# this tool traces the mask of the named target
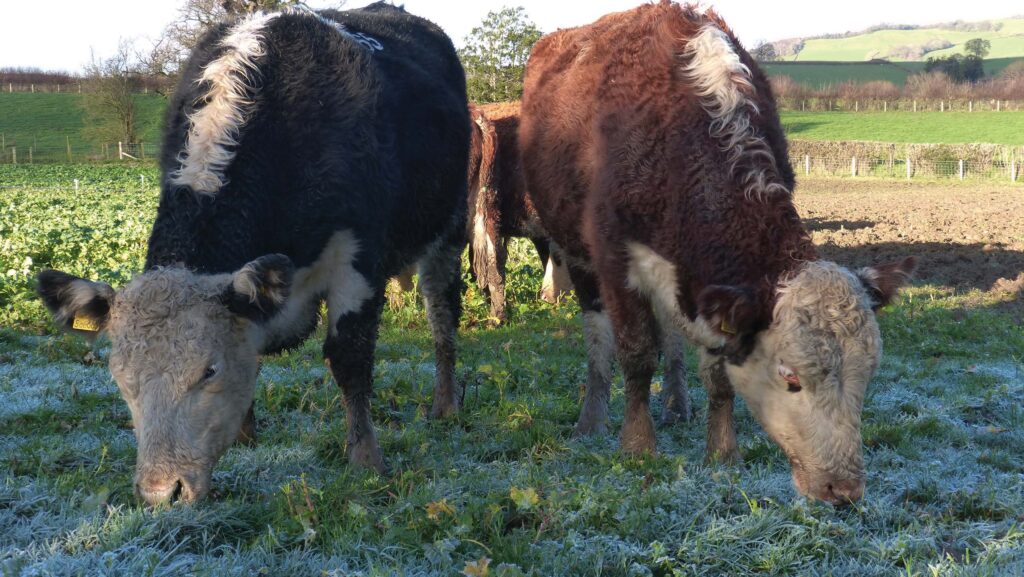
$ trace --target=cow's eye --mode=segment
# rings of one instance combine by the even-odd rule
[[[205,370],[203,377],[203,380],[208,380],[212,378],[217,374],[217,370],[216,366],[212,365]]]

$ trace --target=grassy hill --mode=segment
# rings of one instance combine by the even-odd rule
[[[899,86],[905,84],[907,77],[924,69],[925,62],[888,62],[882,61],[862,62],[780,61],[761,65],[769,75],[782,75],[791,77],[795,81],[814,87],[818,87],[829,84],[835,84],[849,80],[863,82],[877,80],[889,81]],[[996,75],[1011,63],[1022,57],[1009,58],[988,59],[983,62],[987,78]]]
[[[0,140],[4,145],[4,159],[9,162],[11,146],[17,147],[19,162],[27,162],[28,150],[32,148],[35,159],[44,160],[56,158],[66,159],[68,142],[72,149],[73,159],[80,160],[99,155],[100,143],[87,141],[82,135],[83,115],[78,94],[55,93],[0,93]],[[159,140],[159,134],[165,102],[164,98],[153,95],[137,95],[137,112],[140,124],[142,142],[155,145]],[[116,142],[111,144],[116,148]]]
[[[992,45],[989,57],[994,58],[1024,57],[1024,17],[988,21],[998,30],[957,30],[946,27],[926,27],[908,30],[887,29],[873,31],[842,38],[813,38],[805,40],[804,47],[797,55],[784,56],[785,61],[865,61],[878,58],[901,59],[893,57],[893,51],[902,47],[921,46],[943,42],[951,44],[948,48],[927,52],[924,57],[963,53],[963,43],[974,38],[988,39]]]
[[[974,112],[969,117],[964,113],[913,113],[891,112],[885,113],[793,112],[783,111],[782,122],[791,137],[815,140],[864,140],[930,143],[971,143],[978,142],[1024,146],[1024,132],[1018,129],[1024,115],[1012,112]],[[0,138],[5,146],[0,157],[0,163],[9,163],[11,146],[17,146],[19,163],[26,163],[31,146],[35,162],[65,162],[67,158],[66,146],[70,140],[74,162],[101,158],[99,143],[86,141],[82,136],[83,118],[78,94],[1,94],[0,98]],[[770,74],[787,74],[810,84],[836,82],[846,78],[861,80],[877,78],[899,82],[899,73],[907,74],[921,63],[903,63],[896,65],[826,63],[822,64],[787,63],[768,66]],[[143,140],[146,144],[147,156],[155,156],[165,101],[157,96],[140,94],[138,103]],[[111,143],[111,153],[116,155],[116,143]]]

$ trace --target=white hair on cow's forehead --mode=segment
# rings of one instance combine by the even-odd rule
[[[185,148],[179,155],[180,167],[171,176],[171,184],[190,187],[197,193],[214,194],[225,184],[224,171],[234,158],[239,132],[245,121],[252,105],[249,95],[254,89],[254,82],[259,72],[255,61],[265,54],[263,31],[267,23],[280,14],[257,13],[248,16],[232,27],[220,42],[220,46],[226,49],[222,55],[205,66],[197,82],[207,82],[211,89],[198,101],[205,101],[206,105],[189,115],[189,127]]]
[[[740,59],[727,34],[714,24],[708,23],[701,28],[699,33],[689,40],[682,54],[687,62],[682,71],[693,85],[704,109],[711,118],[710,134],[720,141],[721,148],[728,154],[730,171],[738,179],[747,197],[790,192],[784,185],[776,181],[775,156],[764,138],[758,135],[751,123],[750,113],[759,113],[756,103],[751,99],[755,91],[749,69]],[[742,174],[736,174],[740,162],[746,158],[752,167]]]

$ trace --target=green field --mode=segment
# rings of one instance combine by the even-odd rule
[[[83,136],[83,113],[80,106],[80,94],[34,93],[0,93],[0,134],[4,145],[3,162],[10,162],[10,148],[17,147],[19,162],[28,162],[28,150],[32,147],[34,158],[45,161],[67,161],[67,146],[70,141],[73,162],[99,157],[101,153],[101,143],[87,141]],[[158,141],[165,101],[162,97],[154,95],[136,95],[141,140],[154,149]],[[106,143],[113,146],[115,153],[117,142]]]
[[[959,31],[936,28],[925,28],[910,30],[881,30],[844,38],[823,38],[806,40],[804,49],[797,55],[786,58],[801,61],[862,61],[888,57],[890,50],[897,47],[923,45],[935,40],[947,40],[953,44],[952,48],[931,52],[925,56],[944,55],[963,52],[963,43],[974,38],[989,39],[992,45],[989,58],[1024,57],[1024,17],[991,21],[1002,25],[999,31]]]
[[[798,61],[794,62],[779,62],[765,63],[761,65],[770,76],[788,76],[797,82],[816,88],[848,81],[865,82],[879,80],[892,82],[898,86],[905,85],[908,76],[924,70],[925,62],[845,62]],[[1014,58],[994,58],[985,60],[984,65],[985,72],[988,77],[997,75],[1010,63],[1021,60],[1021,56]]]
[[[885,142],[950,144],[967,143],[986,143],[1010,145],[1024,145],[1024,114],[1017,112],[880,112],[813,112],[783,111],[780,115],[787,136],[796,139],[821,140],[865,140]]]
[[[575,441],[570,436],[586,371],[577,307],[570,303],[553,306],[534,299],[542,276],[526,243],[512,243],[509,279],[510,323],[498,329],[484,328],[485,302],[470,288],[460,336],[459,379],[468,386],[462,413],[446,423],[426,420],[433,372],[433,349],[422,305],[411,295],[385,314],[377,355],[373,416],[392,473],[382,476],[345,465],[343,400],[320,358],[320,334],[295,351],[264,360],[256,391],[259,437],[256,446],[231,448],[214,473],[214,494],[200,504],[147,509],[131,495],[135,448],[128,411],[106,369],[107,344],[91,348],[77,337],[40,335],[43,311],[16,291],[0,292],[0,450],[0,575],[218,576],[279,575],[313,577],[360,575],[367,577],[486,575],[490,577],[752,575],[908,576],[1020,575],[1024,570],[1024,533],[1021,529],[1024,374],[1020,363],[1024,340],[1018,321],[992,293],[960,293],[941,286],[921,285],[906,292],[880,319],[886,354],[865,401],[862,430],[868,474],[866,499],[851,508],[837,509],[794,496],[787,459],[757,426],[741,401],[737,408],[738,435],[746,464],[734,467],[703,464],[706,395],[693,376],[693,352],[689,350],[691,391],[699,419],[658,431],[658,457],[623,458],[614,436]],[[25,289],[39,267],[55,266],[120,283],[140,261],[157,191],[137,186],[138,174],[114,166],[0,168],[2,180],[18,185],[0,189],[0,268],[4,281]],[[613,429],[620,424],[624,395],[618,383],[612,394]],[[84,182],[77,196],[64,184],[72,177]]]

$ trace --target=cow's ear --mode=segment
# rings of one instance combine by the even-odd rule
[[[289,258],[279,253],[261,257],[248,263],[234,273],[223,295],[223,302],[233,313],[257,322],[266,321],[279,311],[289,295],[294,272],[294,266]]]
[[[38,274],[37,291],[57,323],[65,330],[85,336],[90,339],[95,339],[106,327],[109,320],[110,310],[115,293],[112,287],[104,283],[91,281],[58,271],[46,269]]]
[[[889,304],[895,296],[899,289],[909,281],[917,267],[916,258],[911,256],[899,261],[873,267],[866,267],[859,270],[857,274],[872,300],[872,307],[876,310]]]
[[[728,338],[734,338],[756,331],[759,316],[757,302],[754,292],[751,288],[743,286],[721,285],[710,285],[703,290],[698,298],[698,314],[714,330]]]

